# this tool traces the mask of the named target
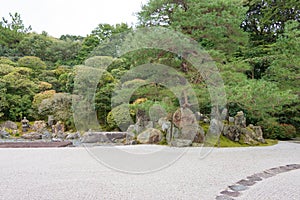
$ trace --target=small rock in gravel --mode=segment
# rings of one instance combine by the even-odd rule
[[[239,192],[235,191],[231,192],[233,191],[223,190],[225,191],[220,192],[221,194],[233,197],[237,197],[241,194]]]
[[[245,179],[238,181],[237,183],[241,185],[247,186],[251,186],[255,184],[256,182],[249,180],[243,180]]]
[[[233,185],[228,187],[230,188],[230,189],[234,191],[243,191],[247,189],[248,189],[248,187],[243,185]]]
[[[300,169],[300,164],[290,164],[285,166],[288,167],[290,169]]]
[[[264,172],[260,173],[254,174],[259,177],[264,178],[266,178],[264,179],[272,177],[276,174],[271,174],[267,172]]]
[[[263,179],[261,178],[260,177],[256,175],[251,175],[253,176],[248,176],[247,179],[253,181],[260,181]]]
[[[218,196],[217,195],[216,200],[234,200],[234,199],[230,197],[225,195],[220,195],[222,196]]]

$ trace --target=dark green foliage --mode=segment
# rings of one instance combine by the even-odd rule
[[[122,127],[134,122],[137,111],[144,111],[149,118],[161,108],[169,117],[184,100],[184,94],[175,96],[174,91],[179,88],[177,83],[185,82],[190,84],[190,88],[182,88],[188,93],[195,92],[195,96],[188,96],[187,100],[191,109],[209,116],[212,106],[209,92],[203,76],[189,63],[184,59],[184,55],[176,55],[172,52],[173,46],[169,47],[170,51],[165,51],[158,49],[138,49],[117,57],[122,50],[121,45],[125,37],[124,33],[135,30],[124,23],[113,25],[100,23],[87,37],[64,35],[57,39],[44,32],[40,34],[30,32],[30,27],[26,27],[21,19],[20,15],[16,13],[9,20],[3,19],[0,23],[0,119],[18,121],[25,116],[32,120],[46,118],[48,114],[54,115],[58,120],[62,120],[70,127],[74,126],[71,105],[72,93],[77,94],[74,90],[74,79],[80,83],[76,89],[82,90],[87,102],[95,107],[100,126],[108,130],[120,129],[113,119],[117,117]],[[233,116],[240,110],[244,111],[248,123],[259,124],[263,127],[266,137],[277,139],[291,139],[300,129],[300,83],[299,78],[300,48],[299,1],[295,0],[280,1],[266,0],[247,0],[242,2],[238,0],[214,0],[210,1],[188,0],[149,0],[138,14],[138,27],[163,26],[185,34],[206,49],[220,71],[225,85],[229,115]],[[162,74],[162,81],[170,85],[163,85],[155,82],[155,78]],[[52,96],[44,95],[49,89],[58,95]],[[165,66],[175,70],[158,70],[144,64],[161,69]],[[131,95],[127,102],[122,98],[130,93]],[[144,66],[143,70],[135,71],[140,65]],[[94,73],[102,73],[103,77],[97,77]],[[107,72],[102,71],[107,66]],[[88,78],[79,76],[85,74]],[[124,42],[131,42],[130,38]],[[131,122],[128,118],[128,110]]]
[[[282,140],[286,140],[294,138],[297,134],[296,129],[293,125],[289,124],[280,124],[276,122],[270,120],[266,121],[268,120],[261,122],[260,125],[262,126],[265,139],[266,138],[277,139]]]
[[[244,20],[241,25],[245,31],[250,33],[251,39],[255,46],[262,44],[267,44],[274,43],[279,35],[283,33],[285,28],[286,22],[290,20],[294,20],[300,22],[300,16],[299,18],[300,10],[300,2],[297,0],[262,0],[245,0],[244,4],[248,9],[246,16]]]

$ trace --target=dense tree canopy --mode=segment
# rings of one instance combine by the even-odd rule
[[[112,113],[117,112],[122,120],[124,108],[130,108],[130,114],[133,120],[137,111],[149,111],[160,104],[168,114],[173,113],[182,101],[195,101],[183,95],[181,99],[176,98],[170,89],[158,84],[151,83],[143,85],[133,92],[127,105],[119,104],[116,108],[112,108],[112,99],[115,92],[126,95],[134,85],[144,83],[146,78],[145,74],[141,73],[137,76],[131,76],[129,72],[141,65],[149,63],[158,66],[162,65],[171,67],[179,73],[168,75],[165,79],[178,76],[178,82],[187,81],[195,92],[200,111],[205,114],[209,115],[211,108],[209,92],[203,77],[183,56],[159,49],[141,49],[127,53],[118,58],[119,46],[123,41],[125,34],[129,32],[135,33],[137,28],[162,26],[184,34],[206,50],[213,59],[220,72],[224,82],[227,95],[229,115],[233,116],[238,110],[243,110],[246,115],[248,123],[259,124],[268,132],[267,137],[277,137],[278,130],[282,130],[286,127],[295,126],[299,132],[300,126],[300,60],[299,56],[300,48],[300,3],[296,0],[277,1],[273,0],[214,0],[210,1],[198,0],[151,0],[143,6],[138,14],[138,23],[136,27],[131,27],[124,23],[112,25],[108,24],[99,24],[86,36],[64,35],[59,38],[50,37],[46,32],[38,34],[31,31],[31,27],[25,26],[19,13],[10,14],[10,19],[3,19],[0,23],[0,121],[7,120],[19,121],[24,115],[31,120],[40,119],[46,119],[48,115],[52,115],[59,120],[65,121],[70,129],[74,124],[72,115],[71,98],[77,98],[74,89],[74,79],[79,78],[78,73],[83,69],[93,77],[94,69],[108,67],[95,88],[88,88],[90,80],[86,80],[86,92],[94,90],[95,94],[86,100],[93,102],[100,125],[107,130],[117,129]]]

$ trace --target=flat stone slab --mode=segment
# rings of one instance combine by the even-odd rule
[[[232,191],[225,190],[221,192],[221,194],[226,195],[232,197],[237,197],[241,194],[239,192],[235,191],[232,192]]]
[[[60,147],[64,147],[71,146],[73,143],[69,141],[53,142],[46,142],[35,141],[31,142],[6,142],[0,143],[0,148],[49,148]]]
[[[230,189],[237,192],[246,190],[249,188],[247,187],[246,186],[237,184],[238,185],[235,185],[229,186]]]
[[[216,199],[217,200],[234,200],[234,199],[228,196],[224,195],[219,195],[221,196],[217,196]]]

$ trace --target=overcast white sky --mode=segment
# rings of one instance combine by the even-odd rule
[[[9,12],[13,13],[17,12],[20,13],[24,23],[27,26],[31,25],[34,31],[40,33],[44,31],[48,32],[51,36],[59,37],[64,34],[80,35],[85,36],[91,32],[99,23],[105,23],[114,24],[124,22],[130,24],[128,25],[135,24],[137,19],[133,14],[137,12],[141,9],[142,4],[146,4],[147,0],[0,0],[0,17],[9,18]]]

